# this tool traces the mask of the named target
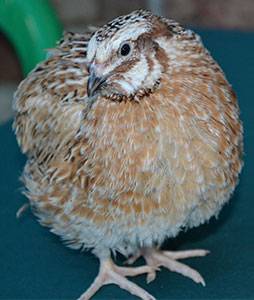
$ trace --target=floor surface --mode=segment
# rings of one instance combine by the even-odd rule
[[[241,176],[240,183],[229,204],[225,206],[218,220],[212,219],[210,223],[185,233],[180,234],[176,239],[167,241],[163,247],[170,249],[188,249],[203,248],[211,250],[211,254],[204,258],[196,258],[185,260],[186,263],[200,271],[208,284],[205,288],[194,283],[189,279],[163,269],[158,274],[156,280],[147,286],[143,275],[132,280],[145,288],[158,299],[254,299],[254,179],[254,94],[253,90],[254,68],[254,33],[206,31],[199,31],[205,43],[224,70],[238,95],[242,118],[245,130],[245,166]],[[15,216],[16,211],[26,200],[22,193],[22,186],[18,179],[22,171],[25,159],[20,153],[9,121],[0,126],[0,135],[1,139],[0,150],[0,230],[1,234],[0,253],[0,299],[76,299],[90,284],[98,272],[98,261],[91,253],[81,253],[64,247],[58,237],[50,233],[47,229],[40,226],[31,212],[27,211],[21,219],[17,220]],[[137,299],[115,286],[111,285],[101,289],[93,299]]]

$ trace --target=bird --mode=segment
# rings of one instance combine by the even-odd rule
[[[209,251],[202,249],[175,251],[160,250],[162,243],[168,238],[174,238],[181,232],[208,222],[211,217],[217,216],[224,204],[228,202],[238,182],[243,163],[243,128],[236,96],[220,67],[203,44],[201,38],[194,31],[185,28],[174,20],[155,15],[149,11],[141,9],[119,17],[99,28],[94,27],[81,33],[66,32],[55,48],[50,50],[47,59],[37,65],[20,84],[14,96],[15,117],[13,127],[22,151],[27,157],[22,177],[26,196],[33,212],[43,226],[49,227],[51,232],[59,236],[69,248],[92,251],[100,263],[99,272],[92,284],[78,299],[89,300],[103,285],[114,284],[143,300],[155,299],[151,294],[127,278],[145,273],[148,283],[155,279],[161,266],[190,278],[195,282],[205,285],[205,281],[199,272],[178,261],[185,258],[206,256]],[[124,255],[129,265],[119,266],[113,260],[117,253]],[[139,257],[145,258],[145,264],[137,267],[130,266]]]

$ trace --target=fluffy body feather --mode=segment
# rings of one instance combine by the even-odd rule
[[[40,222],[49,227],[73,248],[91,248],[100,258],[109,256],[110,250],[119,251],[125,255],[135,254],[140,248],[158,246],[168,237],[176,236],[181,229],[200,225],[219,213],[221,208],[229,199],[237,183],[242,164],[242,130],[236,98],[222,71],[204,47],[199,37],[190,30],[186,30],[173,21],[154,16],[148,12],[138,11],[109,23],[93,35],[88,45],[90,34],[66,34],[47,60],[38,65],[20,85],[16,94],[14,106],[16,113],[14,126],[21,149],[28,157],[23,176],[27,196]],[[87,65],[101,76],[111,73],[106,82],[93,101],[88,97],[86,88],[88,77]],[[127,41],[131,42],[132,54],[127,58],[121,58],[116,54],[122,42]]]

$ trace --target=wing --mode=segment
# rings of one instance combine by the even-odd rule
[[[64,146],[73,141],[80,127],[82,119],[82,113],[86,106],[87,102],[87,98],[86,85],[87,81],[86,56],[87,45],[91,35],[95,28],[93,28],[84,34],[75,34],[67,32],[59,42],[56,48],[49,51],[49,58],[37,66],[19,86],[14,97],[14,102],[15,120],[13,126],[17,136],[18,141],[23,153],[27,154],[29,158],[34,158],[39,162],[44,162],[61,153]]]

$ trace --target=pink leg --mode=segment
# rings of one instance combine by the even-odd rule
[[[143,289],[134,283],[125,278],[127,276],[134,276],[142,274],[152,272],[153,268],[149,266],[133,267],[134,268],[128,267],[119,267],[115,265],[111,259],[101,260],[99,273],[92,284],[85,293],[80,296],[78,300],[88,300],[104,285],[111,284],[115,284],[131,293],[131,294],[135,295],[141,299],[146,300],[155,300],[155,298]]]
[[[199,249],[195,250],[179,251],[163,251],[151,248],[144,248],[142,253],[147,263],[147,265],[153,267],[152,271],[147,275],[147,281],[148,283],[154,280],[156,276],[155,268],[161,266],[165,267],[171,271],[179,273],[191,279],[197,283],[201,283],[205,287],[205,282],[202,276],[195,270],[184,264],[177,261],[177,259],[182,259],[186,258],[203,256],[207,255],[210,251]]]

